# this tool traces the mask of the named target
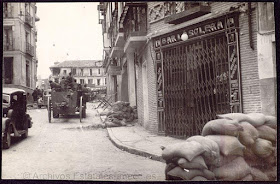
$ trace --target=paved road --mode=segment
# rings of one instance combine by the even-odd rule
[[[164,170],[165,164],[125,152],[115,147],[108,138],[106,129],[98,127],[101,122],[94,109],[92,104],[88,103],[87,118],[81,123],[79,123],[79,117],[64,117],[57,119],[52,119],[52,123],[48,123],[46,109],[36,109],[27,111],[33,119],[33,126],[29,131],[29,137],[23,140],[19,139],[14,139],[10,149],[2,151],[2,179],[31,179],[64,180],[108,180],[121,181],[125,180],[134,181],[155,181],[164,180]]]

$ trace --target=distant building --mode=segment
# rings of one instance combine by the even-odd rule
[[[64,61],[60,63],[55,63],[55,65],[51,66],[50,69],[52,73],[50,79],[57,82],[60,82],[63,76],[66,77],[68,76],[71,71],[73,77],[77,80],[77,83],[82,84],[87,84],[87,86],[94,90],[101,89],[105,89],[106,87],[106,78],[104,74],[104,70],[102,67],[102,61],[94,60],[67,60],[69,61]]]
[[[3,2],[3,50],[2,73],[2,82],[4,87],[16,87],[20,88],[24,90],[30,94],[36,86],[36,81],[38,61],[36,54],[37,30],[35,24],[39,19],[36,15],[37,10],[36,3],[32,3],[28,2],[24,3],[11,3]]]

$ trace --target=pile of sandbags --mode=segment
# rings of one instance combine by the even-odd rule
[[[118,101],[114,103],[110,109],[106,114],[107,117],[105,123],[107,127],[111,127],[126,126],[128,122],[129,123],[133,122],[134,120],[138,118],[137,114],[137,110],[136,106],[132,107],[131,107],[129,102]]]
[[[274,181],[276,178],[276,136],[276,132],[277,122],[275,117],[271,116],[266,116],[260,113],[243,114],[241,113],[232,113],[228,114],[218,115],[218,119],[207,122],[201,131],[201,136],[194,136],[189,138],[184,142],[168,146],[163,151],[162,156],[167,162],[165,173],[167,180],[193,180],[198,181],[209,180],[232,181]]]

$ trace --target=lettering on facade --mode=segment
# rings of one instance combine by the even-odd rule
[[[231,27],[236,25],[235,24],[234,18],[229,18],[227,19],[222,19],[216,20],[207,24],[206,24],[192,28],[181,30],[179,32],[171,34],[171,35],[164,36],[159,39],[156,39],[154,42],[154,47],[157,48],[161,46],[169,45],[174,43],[182,41],[181,36],[184,32],[187,33],[189,39],[204,35],[218,31],[224,30],[226,26],[227,27]],[[233,37],[230,39],[233,41],[235,41],[235,36],[234,34],[229,36]]]

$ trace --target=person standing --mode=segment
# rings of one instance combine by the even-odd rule
[[[37,103],[38,97],[38,89],[36,86],[36,88],[33,92],[32,94],[34,103]]]

